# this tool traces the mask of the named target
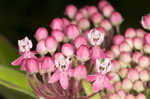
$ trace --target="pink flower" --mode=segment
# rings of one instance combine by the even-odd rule
[[[100,26],[104,28],[106,31],[110,31],[112,29],[112,25],[109,20],[105,19],[104,18],[100,24]]]
[[[53,30],[51,33],[51,35],[58,41],[56,42],[60,42],[63,41],[64,37],[64,33],[62,31],[58,30]]]
[[[104,37],[104,33],[103,33],[96,29],[94,29],[90,30],[90,32],[88,34],[88,38],[91,44],[91,45],[96,46],[101,45],[102,41],[103,43]]]
[[[120,13],[116,11],[112,13],[110,17],[111,23],[115,26],[120,25],[123,21],[123,19]]]
[[[65,30],[65,32],[68,38],[71,39],[75,39],[80,33],[80,32],[77,26],[73,24],[71,24],[67,26]]]
[[[45,45],[45,39],[43,39],[39,41],[36,46],[36,50],[39,54],[43,56],[48,53],[48,51]]]
[[[133,40],[133,42],[134,48],[138,50],[142,50],[144,45],[142,44],[144,44],[143,39],[138,37],[134,37]]]
[[[145,33],[145,31],[139,28],[140,29],[136,29],[136,36],[139,37],[143,38]]]
[[[90,28],[90,24],[89,20],[85,18],[81,18],[78,23],[79,28],[84,31],[85,30],[89,29]]]
[[[35,37],[38,41],[44,39],[46,39],[48,36],[48,30],[44,27],[40,27],[36,30]]]
[[[91,19],[94,25],[99,25],[103,18],[103,17],[99,12],[95,12],[97,13],[92,14]]]
[[[22,55],[10,64],[15,65],[21,65],[21,70],[25,70],[24,71],[26,70],[26,66],[27,60],[31,58],[35,58],[36,59],[35,53],[36,54],[35,52],[31,52],[30,49],[32,48],[32,44],[31,40],[30,40],[26,37],[22,40],[18,40],[19,51],[20,53]]]
[[[136,36],[136,32],[134,28],[128,28],[125,32],[125,37],[134,38]]]
[[[120,35],[122,34],[119,34],[115,35],[113,39],[113,43],[116,45],[120,45],[124,40],[124,36]]]
[[[87,41],[85,37],[84,36],[81,36],[77,37],[74,41],[75,47],[78,48],[82,45],[87,45]]]
[[[93,82],[94,80],[93,87],[94,92],[98,92],[100,90],[104,87],[108,89],[109,90],[111,90],[113,87],[110,81],[111,78],[106,76],[106,73],[110,71],[111,69],[111,63],[109,58],[104,58],[106,59],[99,59],[101,60],[97,59],[96,62],[96,72],[98,72],[94,75],[91,75],[87,76],[87,80],[91,82]]]
[[[130,69],[127,76],[129,80],[133,81],[133,82],[139,79],[139,74],[137,70],[135,69]]]
[[[105,17],[109,18],[112,13],[114,10],[114,8],[109,4],[105,5],[102,9],[102,12]]]
[[[65,58],[65,56],[61,53],[56,53],[55,56],[55,62],[56,70],[53,75],[49,78],[49,83],[54,83],[58,81],[58,79],[63,89],[67,89],[68,87],[68,81],[69,83],[68,79],[68,75],[69,75],[71,71],[70,66],[71,68],[72,60],[71,62],[70,58]]]

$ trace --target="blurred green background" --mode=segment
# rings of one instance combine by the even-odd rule
[[[79,8],[85,5],[97,5],[97,4],[99,0],[0,0],[0,35],[2,35],[9,40],[9,42],[14,45],[13,46],[17,47],[17,40],[20,39],[25,38],[23,37],[28,36],[33,39],[33,35],[38,27],[43,26],[47,27],[50,33],[50,31],[49,24],[54,17],[62,17],[64,16],[64,12],[66,5],[70,4],[74,4],[75,5]],[[142,16],[150,12],[150,0],[108,0],[114,7],[117,11],[121,12],[125,20],[121,27],[122,29],[122,33],[128,27],[133,27],[137,28],[142,26],[140,26],[140,22],[141,16]],[[0,95],[1,95],[0,99],[4,99],[4,95],[8,95],[12,93],[11,89],[7,89],[3,86],[0,86]],[[14,91],[13,94],[17,94]],[[4,45],[0,45],[0,47],[2,46]],[[1,56],[2,52],[0,52]],[[13,98],[8,98],[11,99]]]

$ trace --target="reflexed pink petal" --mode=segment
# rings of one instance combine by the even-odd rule
[[[53,83],[57,82],[60,78],[60,73],[61,72],[57,71],[49,78],[49,83]]]
[[[74,73],[74,70],[73,69],[69,69],[69,76],[72,77]]]
[[[103,88],[103,79],[99,79],[99,77],[93,84],[93,88],[94,92],[97,92]]]
[[[86,79],[87,80],[90,82],[94,81],[96,79],[96,75],[88,75]]]
[[[21,68],[19,68],[23,71],[26,71],[26,67],[27,59],[24,59],[21,64]]]
[[[20,57],[16,59],[16,60],[11,63],[13,65],[21,65],[24,58],[22,57],[24,56],[20,56]]]
[[[62,72],[60,75],[60,83],[63,89],[67,89],[68,87],[68,80],[67,73]]]
[[[108,89],[109,90],[113,89],[113,87],[110,81],[106,76],[104,79],[105,84],[104,82],[104,87]]]

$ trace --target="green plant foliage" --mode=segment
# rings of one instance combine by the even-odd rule
[[[150,89],[149,87],[146,91],[146,93],[147,99],[150,99]]]
[[[92,86],[91,83],[90,84],[87,80],[83,80],[82,83],[82,85],[86,93],[86,95],[91,95],[93,92]],[[100,94],[99,93],[94,96],[89,99],[100,99]]]

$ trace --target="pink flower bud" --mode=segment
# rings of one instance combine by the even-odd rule
[[[135,69],[139,72],[141,72],[143,69],[144,68],[140,66],[136,66]]]
[[[56,42],[60,42],[63,41],[64,37],[64,33],[59,30],[53,30],[51,33],[51,35],[58,41]]]
[[[125,63],[130,63],[132,59],[131,60],[131,56],[130,53],[126,52],[121,52],[120,57],[120,61],[121,61]]]
[[[115,26],[120,25],[123,21],[123,19],[120,13],[116,11],[111,14],[110,19],[111,23]]]
[[[133,85],[131,81],[130,80],[126,78],[126,79],[123,80],[122,84],[122,88],[127,92],[131,90]]]
[[[66,43],[64,44],[63,45],[61,50],[64,55],[68,57],[72,57],[74,53],[74,46],[72,44]]]
[[[114,54],[111,50],[109,50],[105,52],[105,55],[110,58],[113,59],[114,59],[115,55]]]
[[[59,29],[57,30],[62,30],[63,28],[63,23],[62,19],[58,18],[54,18],[51,23],[50,26],[52,29],[52,30]]]
[[[111,63],[112,67],[111,71],[116,72],[118,72],[120,68],[120,63],[116,60],[112,60]]]
[[[87,71],[85,66],[83,65],[77,65],[79,66],[75,67],[74,72],[74,77],[80,80],[81,79],[87,78],[86,77],[87,75]]]
[[[111,79],[112,83],[114,83],[120,81],[120,78],[118,74],[113,72],[109,72],[108,75],[110,77],[112,77],[112,81]]]
[[[75,18],[76,21],[78,21],[83,18],[85,18],[82,12],[79,11],[76,15]]]
[[[128,72],[128,69],[126,68],[121,68],[119,72],[119,74],[121,78],[125,78]]]
[[[38,72],[38,64],[37,60],[36,60],[32,58],[27,60],[27,66],[26,64],[27,68],[27,71],[31,73],[34,73]]]
[[[35,37],[38,41],[44,39],[46,39],[48,36],[48,30],[44,27],[40,27],[36,30]]]
[[[80,32],[77,26],[73,24],[71,24],[66,27],[65,32],[69,39],[75,39],[80,33]]]
[[[139,66],[144,67],[145,68],[149,66],[150,62],[149,63],[149,58],[146,56],[141,56],[140,58],[139,56],[139,61],[138,62]]]
[[[144,46],[144,52],[150,54],[150,45],[146,44]]]
[[[120,90],[117,92],[118,94],[121,98],[119,99],[125,99],[126,94],[125,94],[124,90]]]
[[[97,8],[94,6],[88,6],[87,9],[89,17],[90,16],[95,13],[98,12]]]
[[[142,38],[136,37],[134,39],[133,37],[133,42],[134,48],[138,50],[142,50],[143,48],[143,43],[144,43]]]
[[[145,95],[141,93],[137,95],[136,98],[137,99],[147,99]]]
[[[144,42],[145,44],[149,44],[150,46],[150,33],[146,33],[144,36]]]
[[[128,73],[128,79],[134,82],[135,81],[139,79],[139,74],[137,70],[135,69],[130,69]]]
[[[146,14],[148,15],[143,16],[141,22],[142,25],[144,29],[150,30],[150,14]]]
[[[114,8],[109,4],[105,5],[102,9],[102,12],[105,17],[109,18],[112,13],[114,10]]]
[[[103,17],[99,12],[95,12],[97,13],[92,14],[91,19],[94,25],[99,25],[103,18]]]
[[[78,25],[81,30],[85,30],[90,28],[90,24],[89,20],[85,18],[81,18],[78,23]]]
[[[55,64],[53,60],[51,60],[53,59],[48,56],[44,57],[44,58],[42,62],[41,67],[40,69],[41,73],[45,73],[53,71],[54,69]]]
[[[71,19],[73,19],[75,16],[77,12],[77,10],[76,6],[72,5],[68,5],[65,10],[66,15]]]
[[[120,55],[120,51],[119,46],[115,45],[114,44],[111,48],[111,49],[114,54],[116,58]]]
[[[112,25],[109,20],[105,19],[103,21],[102,19],[101,25],[106,31],[110,31],[112,29]]]
[[[41,40],[37,43],[36,50],[36,51],[42,55],[42,56],[48,53],[48,49],[47,51],[45,44],[45,40],[43,40],[45,39]]]
[[[141,58],[142,54],[143,53],[136,51],[135,51],[132,56],[132,60],[136,63],[138,63],[139,59],[140,56]]]
[[[144,86],[142,81],[138,80],[136,81],[135,82],[133,86],[133,89],[138,92],[140,92],[144,91]]]
[[[105,55],[103,50],[99,47],[97,46],[95,46],[91,48],[91,56],[92,60],[99,59],[100,58],[104,58]]]
[[[133,49],[133,39],[128,37],[126,37],[125,40],[126,44],[127,42],[131,49],[132,47]]]
[[[77,59],[82,62],[84,62],[88,60],[89,60],[90,56],[89,50],[87,46],[85,45],[81,45],[77,50],[76,56],[77,54]]]
[[[78,48],[82,45],[87,45],[87,41],[85,37],[84,36],[80,36],[76,38],[74,42],[76,48]]]
[[[136,29],[136,36],[139,37],[144,38],[145,31],[139,28],[140,29]]]
[[[109,99],[120,99],[120,96],[116,94],[111,94],[109,97]]]
[[[136,36],[136,32],[134,28],[128,28],[125,33],[125,37],[134,38]]]
[[[135,99],[135,96],[131,94],[128,94],[125,99]]]
[[[124,41],[120,44],[119,49],[120,47],[120,52],[126,51],[127,52],[131,52],[132,50],[132,49],[129,44],[125,41]]]
[[[149,72],[145,69],[143,69],[140,73],[140,79],[144,82],[150,81],[149,80]]]
[[[100,10],[105,6],[108,4],[110,4],[105,0],[101,0],[100,2],[99,0],[98,7]]]
[[[55,38],[51,36],[52,37],[48,37],[45,42],[45,45],[47,49],[49,52],[50,53],[52,54],[56,51],[58,44]]]
[[[63,25],[64,28],[70,24],[69,20],[66,18],[62,18],[63,23],[64,27]]]
[[[119,34],[115,35],[113,39],[113,43],[116,45],[120,45],[124,40],[124,36],[120,35],[122,34]]]
[[[115,85],[115,91],[120,91],[118,90],[122,89],[122,85],[120,81],[119,82],[115,82],[114,87]]]
[[[84,15],[83,16],[87,18],[88,16],[87,6],[86,6],[82,8],[78,11],[80,12]]]

